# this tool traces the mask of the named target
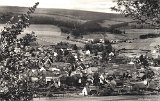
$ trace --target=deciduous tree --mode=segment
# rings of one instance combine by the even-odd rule
[[[160,27],[160,0],[116,0],[114,1],[118,4],[110,9],[114,10],[118,12],[122,12],[120,13],[125,14],[126,17],[130,17],[134,19],[135,21],[136,19],[139,23],[143,23],[150,24],[156,27]]]

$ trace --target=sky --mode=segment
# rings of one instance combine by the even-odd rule
[[[39,8],[50,8],[67,9],[71,9],[82,10],[93,11],[100,12],[115,13],[109,9],[111,8],[109,7],[112,7],[116,4],[112,2],[114,1],[112,0],[0,0],[0,6],[20,6],[31,7],[35,2],[39,2],[40,3],[38,7]]]

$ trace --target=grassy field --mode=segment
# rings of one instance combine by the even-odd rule
[[[35,12],[32,17],[31,22],[34,24],[54,24],[54,21],[62,21],[70,23],[78,23],[82,24],[88,21],[93,21],[97,23],[99,23],[99,21],[103,21],[104,19],[105,24],[113,25],[121,22],[127,22],[131,20],[127,18],[126,19],[123,15],[117,14],[105,13],[95,12],[87,11],[75,10],[57,9],[51,9],[37,8]],[[28,9],[28,8],[23,7],[1,6],[0,9],[0,16],[3,16],[4,14],[4,19],[9,19],[10,17],[11,16],[16,15],[20,13],[26,13]],[[5,21],[1,21],[0,19],[0,22],[4,22]]]
[[[33,24],[28,28],[26,29],[24,33],[30,32],[34,31],[36,34],[37,35],[39,44],[46,45],[55,44],[62,41],[68,42],[74,44],[76,44],[80,46],[83,46],[84,44],[77,42],[70,41],[66,40],[67,35],[61,33],[60,28],[54,25],[54,21],[61,21],[67,23],[77,23],[81,24],[85,26],[85,23],[88,22],[93,22],[99,24],[103,27],[109,27],[113,25],[126,23],[127,22],[131,22],[132,20],[125,17],[119,14],[114,14],[104,13],[85,11],[75,10],[55,9],[49,9],[37,8],[35,14],[32,15],[32,19],[31,20]],[[136,49],[150,49],[150,45],[151,46],[154,44],[158,44],[159,42],[159,38],[149,39],[141,40],[138,39],[139,37],[141,35],[143,35],[157,32],[153,29],[125,29],[121,28],[122,32],[123,31],[125,30],[126,34],[124,35],[116,34],[112,34],[108,32],[106,33],[105,34],[105,38],[112,39],[137,39],[132,43],[121,43],[116,46],[117,48]],[[21,7],[11,7],[3,6],[5,7],[0,7],[0,16],[4,15],[9,18],[10,16],[19,14],[20,13],[25,13],[28,9],[29,8]],[[85,35],[83,36],[85,39],[92,38],[92,39],[97,38],[104,38],[104,36],[101,34],[96,32],[93,34],[89,35]],[[0,25],[0,29],[3,29],[4,25]],[[86,26],[93,27],[90,24]],[[33,23],[35,23],[40,23],[37,25]]]
[[[126,35],[125,36],[129,38],[139,38],[140,35],[144,35],[148,34],[155,33],[158,31],[154,29],[125,29]],[[160,30],[159,29],[159,31],[160,31]]]
[[[37,37],[37,42],[41,45],[50,45],[55,44],[61,42],[61,41],[66,42],[73,44],[77,44],[77,45],[82,47],[84,44],[78,42],[74,42],[72,41],[66,40],[67,35],[62,34],[60,30],[61,29],[53,25],[33,25],[35,24],[32,25],[28,28],[24,30],[23,35],[26,33],[30,33],[30,32],[34,31]]]
[[[94,20],[107,19],[120,18],[124,18],[124,16],[123,15],[108,13],[95,12],[91,11],[76,10],[60,9],[44,8],[37,8],[35,12],[35,14],[39,14],[52,15],[59,15],[69,17],[76,17],[83,20]],[[28,9],[27,7],[23,7],[11,6],[0,6],[0,13],[4,13],[5,10],[6,12],[5,12],[7,15],[7,12],[17,13],[25,13]]]
[[[139,38],[140,35],[144,35],[152,33],[155,33],[155,35],[157,31],[153,29],[126,29],[125,32],[126,30],[126,34],[124,35],[126,39],[137,39],[132,42],[134,43],[121,43],[116,46],[117,47],[121,48],[120,49],[124,48],[129,49],[136,49],[149,50],[153,48],[154,46],[159,45],[160,41],[160,38],[159,37],[157,38],[140,39]]]
[[[78,42],[74,42],[72,41],[66,40],[67,35],[61,33],[60,28],[57,27],[53,25],[48,25],[32,24],[34,25],[30,25],[30,27],[25,29],[23,33],[17,37],[19,38],[25,35],[25,33],[32,33],[30,32],[34,31],[37,37],[37,42],[41,45],[53,45],[62,41],[65,42],[67,42],[73,44],[78,44],[76,45],[82,47],[85,45],[83,44]],[[6,24],[0,24],[0,30],[2,30],[5,25]]]
[[[154,48],[154,46],[160,45],[160,38],[151,38],[147,39],[141,39],[140,41],[140,39],[133,41],[135,42],[129,43],[120,43],[113,45],[116,49],[124,49],[122,48],[129,49],[135,49],[140,50],[138,49],[143,50],[153,50]]]
[[[24,30],[23,35],[19,36],[20,37],[24,35],[24,33],[29,33],[33,31],[36,33],[38,40],[37,40],[40,45],[48,45],[55,44],[62,41],[71,43],[72,44],[77,44],[77,45],[82,47],[85,45],[83,44],[78,42],[74,42],[72,41],[66,40],[67,35],[66,34],[62,34],[59,28],[53,25],[37,25],[33,24],[28,28]],[[152,48],[154,46],[159,44],[160,42],[160,38],[148,38],[150,39],[146,39],[140,40],[141,39],[136,40],[132,43],[120,43],[113,46],[117,48],[120,49],[124,48],[129,49],[139,49],[148,50]],[[106,38],[110,40],[121,39],[134,38],[131,36],[138,37],[139,37],[140,34],[145,34],[153,31],[155,30],[145,29],[139,29],[135,30],[131,29],[127,31],[130,33],[126,35],[128,36],[124,36],[115,34],[106,33],[105,35],[105,39]],[[104,36],[101,34],[100,34],[94,33],[96,34],[86,35],[82,36],[87,40],[87,39],[104,38]],[[0,24],[0,31],[5,26],[4,24]]]
[[[120,18],[124,18],[124,16],[123,15],[108,13],[93,12],[89,11],[75,10],[60,9],[44,8],[37,8],[35,12],[35,14],[39,14],[52,15],[57,15],[69,17],[73,17],[78,18],[82,20],[94,20],[107,19]],[[0,8],[0,12],[4,12],[4,11],[8,12],[12,12],[23,13],[27,11],[29,9],[25,7],[8,6],[1,6]]]
[[[39,100],[39,98],[32,100],[35,101],[63,101],[61,100],[70,101],[159,101],[160,100],[160,96],[158,95],[150,95],[146,96],[112,96],[98,97],[86,97],[72,98],[63,98],[59,99],[49,98],[40,98]]]

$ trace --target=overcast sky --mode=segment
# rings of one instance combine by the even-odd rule
[[[111,1],[113,0],[0,0],[0,6],[23,6],[28,7],[32,6],[35,2],[40,2],[40,3],[38,7],[41,8],[54,8],[67,9],[71,9],[86,10],[91,11],[106,12],[111,13],[110,7],[114,6],[115,4]]]

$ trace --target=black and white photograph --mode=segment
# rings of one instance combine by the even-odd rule
[[[160,21],[160,0],[0,0],[0,101],[160,101]]]

